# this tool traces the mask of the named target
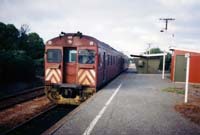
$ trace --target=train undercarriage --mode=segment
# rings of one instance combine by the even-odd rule
[[[86,87],[78,85],[72,84],[60,84],[58,85],[46,85],[45,88],[45,93],[49,99],[53,102],[57,104],[63,104],[78,105],[80,104],[87,99],[96,92],[96,89],[94,88]]]

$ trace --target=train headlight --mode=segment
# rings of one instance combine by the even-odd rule
[[[72,40],[68,40],[68,43],[71,44],[72,44]]]
[[[51,39],[50,41],[47,42],[47,44],[51,45],[52,43]]]
[[[91,41],[90,40],[89,45],[94,45],[94,43],[95,42]]]

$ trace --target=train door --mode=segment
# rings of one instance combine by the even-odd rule
[[[64,66],[63,71],[64,74],[63,75],[64,79],[63,77],[63,82],[71,84],[75,84],[76,82],[76,76],[77,72],[76,74],[77,66],[77,49],[75,48],[67,47],[65,48],[64,49],[63,65]]]
[[[106,55],[104,51],[103,56],[103,81],[107,80],[106,79]]]

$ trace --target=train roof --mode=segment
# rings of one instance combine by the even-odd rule
[[[47,44],[50,40],[52,42],[56,42],[61,39],[63,38],[66,39],[69,37],[73,37],[71,38],[76,37],[85,38],[85,39],[95,42],[98,47],[101,47],[110,49],[119,53],[125,56],[126,56],[126,55],[119,51],[113,48],[109,45],[93,37],[87,35],[83,35],[81,32],[73,33],[67,33],[61,32],[61,34],[57,37],[51,39],[47,41]]]

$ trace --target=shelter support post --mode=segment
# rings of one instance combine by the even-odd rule
[[[166,78],[165,77],[165,57],[166,53],[164,51],[163,56],[163,66],[162,75],[162,79]]]

